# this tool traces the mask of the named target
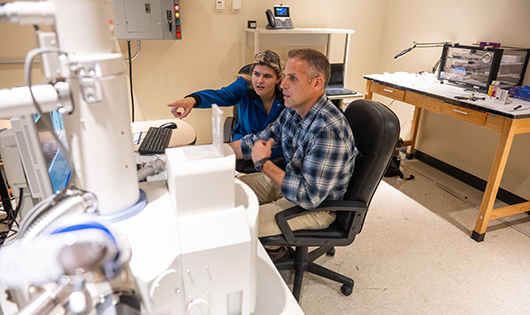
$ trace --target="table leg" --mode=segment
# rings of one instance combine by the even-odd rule
[[[327,34],[327,44],[325,49],[326,51],[326,57],[327,57],[329,61],[331,57],[331,49],[330,51],[331,44],[332,34]],[[343,69],[347,69],[346,67]]]
[[[373,93],[371,91],[371,87],[373,83],[372,81],[368,80],[367,79],[365,92],[364,99],[367,99],[371,100],[373,96]]]
[[[515,133],[515,128],[513,125],[513,120],[506,120],[504,124],[499,143],[493,163],[488,180],[482,201],[478,218],[473,232],[472,233],[471,238],[478,242],[483,241],[486,233],[488,223],[490,219],[494,204],[509,154],[513,141]]]
[[[415,107],[414,112],[413,118],[411,126],[410,137],[410,143],[407,149],[406,157],[407,159],[411,159],[414,157],[415,145],[416,140],[422,111],[423,109],[419,107]]]
[[[344,69],[348,69],[349,51],[350,45],[351,33],[347,33],[345,36],[345,42],[344,53],[343,57]],[[345,73],[345,78],[346,76],[346,71]],[[344,83],[345,85],[345,82]]]
[[[254,55],[251,57],[254,58],[259,51],[259,33],[257,30],[254,35]]]

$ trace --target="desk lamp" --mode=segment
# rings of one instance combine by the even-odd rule
[[[451,42],[445,42],[425,43],[419,43],[415,41],[413,41],[413,45],[397,54],[394,58],[397,59],[401,58],[403,56],[415,48],[440,47],[442,47],[445,45],[455,45]],[[435,73],[437,68],[441,61],[441,57],[432,68],[432,73]]]

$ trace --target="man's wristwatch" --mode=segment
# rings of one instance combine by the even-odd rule
[[[267,157],[255,162],[254,161],[254,166],[257,171],[260,172],[262,171],[263,166],[266,162],[267,161],[271,160],[269,159],[271,158]]]

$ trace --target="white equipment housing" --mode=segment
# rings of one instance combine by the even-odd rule
[[[33,198],[40,198],[45,199],[53,195],[54,193],[48,174],[47,166],[42,155],[42,149],[40,145],[41,142],[38,136],[35,125],[33,122],[32,115],[28,114],[18,116],[14,116],[11,120],[11,122],[17,145],[21,153],[20,157],[25,169],[27,170],[26,175],[28,178],[27,182],[30,187]]]
[[[234,178],[235,157],[229,145],[224,145],[222,155],[211,145],[167,149],[168,165],[168,189],[163,181],[147,182],[140,186],[146,191],[149,204],[142,212],[127,220],[113,224],[129,240],[133,253],[130,265],[148,313],[153,314],[249,314],[254,311],[256,299],[257,220],[259,205],[256,197],[250,188]],[[141,226],[145,226],[155,243],[146,241]],[[147,226],[157,226],[151,230]]]

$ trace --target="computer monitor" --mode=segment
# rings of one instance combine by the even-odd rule
[[[53,111],[42,115],[36,114],[28,114],[12,117],[11,123],[26,176],[33,198],[46,198],[62,190],[66,185],[70,175],[70,171],[68,163],[64,153],[50,131],[45,124],[45,119],[49,122],[48,126],[53,126],[53,131],[56,133],[66,149],[68,148],[62,115],[57,111]]]
[[[340,63],[331,64],[330,80],[328,84],[328,86],[337,87],[344,87],[344,64]]]

